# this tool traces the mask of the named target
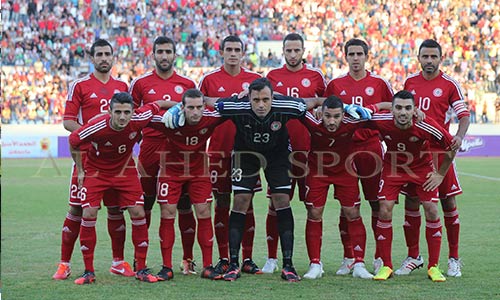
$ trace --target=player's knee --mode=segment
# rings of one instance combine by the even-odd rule
[[[230,194],[226,193],[223,194],[219,193],[214,193],[214,195],[216,202],[217,207],[225,207],[229,208],[230,206]]]
[[[307,212],[308,219],[315,221],[322,221],[323,209],[319,208],[309,207],[308,211]]]
[[[208,218],[211,216],[210,211],[210,205],[207,203],[203,203],[205,204],[196,204],[195,207],[196,215],[198,219],[203,219]]]
[[[426,219],[429,220],[434,221],[438,219],[439,219],[439,215],[436,203],[430,202],[424,202],[423,205],[425,213]]]
[[[76,216],[82,216],[82,210],[81,206],[71,206],[73,205],[69,206],[69,211],[68,211],[71,215]]]
[[[97,218],[98,210],[97,208],[84,208],[82,212],[82,217],[85,218],[89,219],[93,219]]]
[[[456,207],[456,201],[455,196],[451,196],[446,198],[440,199],[441,206],[444,212],[445,211],[450,211],[455,209]]]
[[[354,220],[360,217],[359,206],[354,206],[356,207],[343,207],[343,209],[345,216],[349,221]]]

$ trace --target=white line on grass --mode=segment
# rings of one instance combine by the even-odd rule
[[[494,177],[485,176],[477,174],[471,173],[459,172],[459,175],[463,175],[473,177],[489,180],[496,181],[500,181],[500,178]]]

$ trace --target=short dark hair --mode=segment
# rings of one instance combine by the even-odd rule
[[[283,47],[285,46],[285,42],[288,41],[300,41],[303,48],[304,46],[304,40],[302,36],[296,33],[291,33],[287,35],[286,35],[283,41]]]
[[[361,46],[365,55],[368,55],[368,46],[366,42],[360,39],[354,38],[347,41],[347,42],[344,46],[344,51],[346,57],[347,55],[349,46]]]
[[[185,103],[185,99],[188,98],[202,98],[202,100],[204,96],[202,92],[199,90],[195,88],[191,88],[193,89],[188,89],[182,96],[182,102],[183,106]]]
[[[393,95],[392,102],[394,105],[394,101],[396,98],[405,99],[411,99],[413,103],[415,103],[414,96],[412,93],[406,90],[402,90]]]
[[[174,55],[176,52],[176,47],[175,43],[171,38],[164,36],[159,36],[154,40],[153,45],[153,53],[155,53],[157,45],[170,44],[172,45]]]
[[[103,47],[108,46],[111,48],[111,52],[113,55],[113,48],[109,41],[108,41],[104,39],[97,39],[92,45],[90,49],[89,55],[94,56],[95,54],[95,48],[98,47]]]
[[[436,41],[432,39],[425,39],[421,44],[419,48],[418,56],[420,56],[421,49],[424,48],[437,48],[439,52],[439,55],[442,56],[442,49],[440,44]]]
[[[250,95],[251,91],[259,91],[263,90],[267,85],[271,91],[272,94],[273,90],[272,86],[270,82],[267,78],[261,77],[263,78],[259,78],[250,83],[248,90],[248,91]]]
[[[112,97],[110,101],[110,109],[111,111],[115,103],[124,104],[131,104],[132,108],[134,107],[134,102],[132,96],[127,92],[118,92],[120,93],[115,93]]]
[[[243,52],[244,48],[244,45],[242,40],[237,36],[233,35],[228,35],[230,36],[225,37],[223,41],[222,40],[221,48],[224,52],[225,44],[228,42],[237,42],[241,44],[242,50]]]
[[[324,101],[322,105],[322,110],[326,109],[327,108],[331,109],[342,108],[342,112],[343,110],[343,105],[344,105],[341,99],[338,97],[334,95],[329,95]]]

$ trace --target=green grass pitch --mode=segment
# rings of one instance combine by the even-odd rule
[[[329,200],[325,211],[322,259],[326,273],[322,279],[310,281],[304,280],[298,283],[287,283],[280,279],[279,274],[249,275],[243,274],[241,279],[235,282],[210,281],[194,276],[183,276],[177,268],[173,281],[150,284],[139,282],[132,278],[122,278],[110,274],[111,252],[109,237],[106,231],[105,211],[100,212],[97,228],[98,239],[95,256],[97,283],[89,286],[77,286],[72,282],[84,270],[78,241],[73,255],[71,280],[55,281],[50,279],[56,268],[60,251],[60,230],[67,208],[67,199],[70,163],[70,159],[44,159],[2,160],[2,205],[1,292],[4,299],[356,299],[500,299],[500,160],[496,158],[457,158],[457,164],[464,194],[458,197],[461,225],[460,253],[464,264],[462,278],[449,278],[445,283],[432,283],[427,277],[425,268],[413,272],[410,276],[393,278],[385,282],[379,282],[336,276],[335,272],[342,258],[341,246],[337,227],[339,206],[337,201]],[[295,242],[294,263],[301,276],[307,271],[308,261],[304,238],[305,218],[306,214],[302,203],[294,199],[292,206],[295,218]],[[259,193],[254,200],[256,219],[256,232],[254,250],[254,260],[262,268],[267,251],[265,240],[265,219],[267,203],[263,193]],[[406,251],[402,229],[403,205],[397,205],[394,211],[394,231],[393,258],[396,268],[405,257]],[[162,267],[157,230],[159,225],[159,209],[155,206],[150,234],[149,265],[156,273]],[[369,204],[362,202],[362,211],[367,232],[367,249],[366,262],[370,272],[374,245],[373,235],[369,223]],[[443,270],[447,269],[447,237],[443,234],[443,243],[440,263]],[[180,262],[181,256],[180,236],[177,232],[174,250],[174,263]],[[129,226],[127,230],[126,259],[132,261],[132,247]],[[422,254],[427,257],[424,231],[422,227],[421,244]],[[196,243],[195,248],[195,259],[201,262],[201,254]],[[214,245],[214,262],[217,257],[216,245]]]

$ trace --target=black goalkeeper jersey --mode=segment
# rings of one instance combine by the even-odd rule
[[[288,149],[289,139],[286,123],[289,119],[304,117],[306,110],[306,105],[303,99],[279,95],[274,95],[270,112],[262,119],[255,115],[252,110],[248,96],[238,100],[237,96],[229,98],[222,98],[218,100],[215,106],[217,110],[223,117],[231,119],[237,129],[234,146],[234,151],[253,151],[266,154],[272,151],[280,151]]]

